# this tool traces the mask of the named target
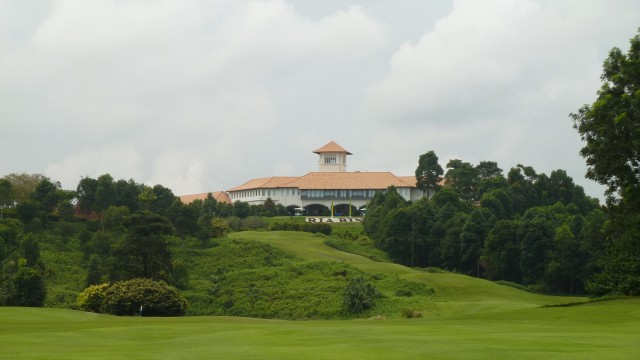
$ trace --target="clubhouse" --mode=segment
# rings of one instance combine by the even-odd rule
[[[397,176],[389,172],[347,172],[347,157],[352,154],[333,141],[324,146],[312,152],[318,155],[319,172],[311,172],[299,177],[276,176],[252,179],[227,191],[212,193],[216,200],[230,203],[241,201],[254,205],[262,204],[270,197],[276,204],[281,204],[292,214],[318,215],[330,213],[332,207],[336,216],[360,215],[377,191],[385,191],[388,187],[393,186],[397,189],[400,195],[407,200],[415,201],[425,196],[424,192],[416,187],[416,176]],[[208,194],[181,195],[181,200],[187,203],[197,199],[204,199]]]

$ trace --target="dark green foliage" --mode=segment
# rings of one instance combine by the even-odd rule
[[[149,207],[152,212],[165,216],[171,207],[177,199],[171,190],[161,185],[155,185],[152,189],[154,196],[154,198]]]
[[[114,181],[110,174],[105,174],[98,177],[95,192],[95,196],[91,210],[92,210],[100,214],[114,204],[114,200],[116,196],[116,191]]]
[[[14,201],[13,190],[13,186],[9,180],[2,178],[0,180],[0,220],[4,219],[4,209],[9,207],[13,205]]]
[[[415,171],[416,181],[416,186],[427,193],[427,197],[429,197],[439,189],[441,185],[440,185],[444,171],[438,162],[438,158],[433,150],[419,156],[418,166]]]
[[[165,236],[171,234],[173,230],[171,224],[162,216],[148,212],[144,212],[132,215],[125,220],[124,225],[127,232],[125,237],[119,240],[112,249],[112,263],[109,277],[113,281],[140,277],[158,280],[171,280],[172,266],[171,252]]]
[[[21,306],[39,307],[43,306],[46,295],[46,289],[44,284],[42,272],[39,269],[25,266],[19,268],[14,280],[15,291],[8,304],[6,305]]]
[[[486,269],[488,278],[494,280],[502,279],[516,282],[521,281],[520,268],[520,245],[518,239],[518,230],[520,223],[514,220],[500,220],[490,231],[484,246],[482,261]]]
[[[377,194],[368,204],[364,230],[378,248],[388,253],[392,260],[408,266],[437,267],[495,280],[500,279],[535,286],[549,292],[566,293],[583,293],[586,281],[602,264],[597,261],[602,255],[602,227],[606,218],[602,212],[587,222],[588,214],[598,214],[598,201],[585,196],[584,191],[562,170],[554,170],[550,176],[536,173],[532,167],[519,165],[509,171],[507,178],[503,177],[502,171],[495,162],[484,161],[475,166],[460,160],[451,160],[447,166],[445,185],[430,199],[423,199],[412,204],[403,202],[393,189]]]
[[[609,223],[606,229],[608,244],[605,255],[599,262],[599,269],[589,285],[589,289],[597,295],[612,294],[639,295],[640,289],[640,217],[640,144],[640,30],[630,41],[630,47],[626,54],[614,46],[603,65],[602,84],[594,104],[582,106],[577,112],[570,115],[576,128],[585,144],[580,153],[585,158],[588,168],[586,176],[608,187]]]
[[[89,177],[85,177],[80,180],[77,186],[76,192],[78,200],[78,209],[85,214],[89,214],[94,209],[94,205],[96,197],[97,185],[97,180]]]
[[[87,267],[87,276],[85,284],[86,287],[102,283],[102,279],[101,262],[100,257],[94,254],[89,259]]]
[[[240,201],[236,201],[233,205],[233,215],[243,219],[250,215],[251,213],[251,209],[248,203]]]
[[[43,306],[47,291],[44,284],[43,275],[45,268],[40,256],[40,252],[38,242],[32,234],[28,234],[22,237],[18,247],[11,245],[8,249],[12,255],[8,258],[3,260],[2,269],[0,269],[0,305],[17,306]]]
[[[198,235],[197,234],[199,230],[198,220],[200,216],[200,208],[202,205],[197,202],[193,202],[189,204],[183,204],[180,200],[176,199],[167,211],[167,217],[171,222],[175,228],[176,234],[182,237]]]

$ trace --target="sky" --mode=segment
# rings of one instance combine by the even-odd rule
[[[162,184],[178,195],[227,190],[254,178],[274,176],[300,176],[318,169],[317,156],[311,152],[333,140],[354,154],[348,158],[348,171],[390,171],[397,175],[413,175],[420,155],[433,149],[443,169],[451,158],[469,162],[496,161],[505,172],[519,164],[531,166],[540,174],[563,168],[590,196],[602,198],[604,187],[584,178],[587,166],[578,153],[583,144],[568,115],[596,99],[603,62],[613,46],[626,51],[640,24],[640,0],[399,0],[395,1],[307,0],[242,1],[238,0],[0,0],[0,177],[12,173],[39,173],[61,182],[63,188],[74,189],[82,177],[97,177],[108,172],[116,179],[130,179],[149,185]]]

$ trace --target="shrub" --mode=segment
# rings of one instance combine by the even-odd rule
[[[94,285],[88,287],[84,290],[78,295],[77,304],[80,309],[84,311],[99,312],[103,312],[103,307],[105,295],[106,290],[109,288],[110,284],[105,282],[104,284]]]
[[[132,315],[140,313],[140,307],[143,306],[141,314],[151,316],[175,316],[184,315],[188,303],[178,292],[175,288],[161,281],[155,281],[148,279],[138,278],[111,284],[107,283],[88,287],[78,296],[78,305],[81,310],[120,315]]]
[[[363,277],[359,276],[349,280],[346,286],[344,296],[344,302],[343,302],[345,310],[349,313],[356,314],[364,311],[373,307],[375,298],[377,296],[377,292],[373,285],[365,281]]]
[[[411,297],[413,296],[413,292],[409,289],[398,289],[397,291],[396,289],[395,295],[401,297]]]
[[[421,312],[420,311],[412,310],[408,308],[403,308],[401,311],[404,317],[407,318],[420,318],[423,316]]]
[[[106,290],[104,296],[104,310],[109,313],[117,315],[133,315],[139,313],[142,305],[142,314],[152,316],[177,316],[184,315],[187,306],[187,302],[185,298],[179,294],[176,288],[169,285],[162,281],[157,281],[141,278],[124,281],[115,283]]]

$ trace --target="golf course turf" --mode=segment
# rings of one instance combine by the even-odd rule
[[[376,319],[291,321],[209,316],[172,318],[120,317],[61,309],[0,307],[0,359],[409,359],[633,359],[640,355],[640,299],[635,298],[590,302],[585,298],[555,297],[529,293],[483,280],[449,273],[430,273],[389,263],[376,262],[361,256],[345,253],[325,245],[321,236],[297,233],[268,233],[249,232],[232,234],[232,238],[261,241],[304,259],[341,261],[371,273],[393,273],[406,280],[423,282],[434,289],[433,308],[424,312],[424,317],[413,319],[380,317]],[[573,306],[543,306],[572,303],[581,303]]]

